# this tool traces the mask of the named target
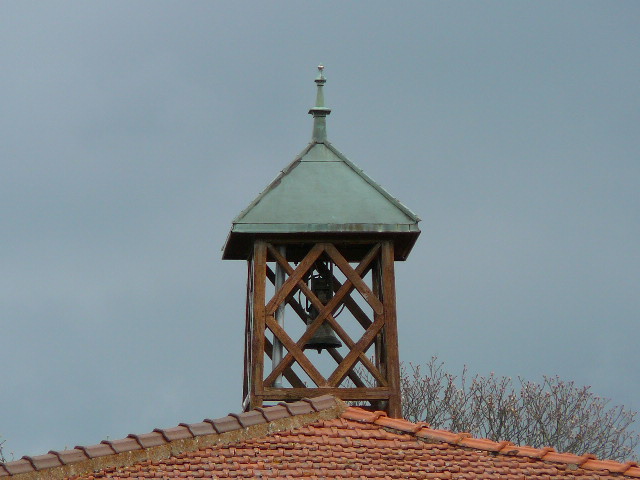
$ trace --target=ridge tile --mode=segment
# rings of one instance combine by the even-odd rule
[[[48,453],[50,454],[46,454],[35,456],[24,456],[23,458],[27,460],[31,463],[35,470],[40,470],[46,468],[50,468],[63,465],[62,463],[56,455]]]
[[[193,438],[193,436],[188,428],[184,426],[178,426],[164,429],[156,428],[154,431],[162,434],[167,442],[189,438]]]
[[[331,395],[323,395],[318,397],[310,398],[303,398],[302,401],[306,402],[311,404],[313,408],[317,411],[319,411],[331,408],[337,405],[335,397]]]
[[[22,473],[26,473],[35,471],[34,467],[29,460],[22,458],[16,461],[10,462],[4,465],[5,468],[10,475],[16,475]]]
[[[292,417],[293,416],[307,414],[314,412],[314,408],[307,402],[300,401],[291,403],[280,402],[279,404],[285,407]]]
[[[85,455],[89,458],[93,458],[115,454],[116,453],[110,445],[102,443],[97,445],[85,446],[75,446],[74,448],[84,451]]]
[[[422,429],[423,425],[419,425],[404,419],[398,419],[385,416],[381,416],[374,421],[375,424],[405,432],[414,433]]]
[[[187,424],[185,423],[181,423],[180,426],[187,427],[194,437],[212,434],[219,433],[214,429],[213,424],[206,421],[195,423],[191,423]]]
[[[64,450],[60,451],[50,451],[49,453],[57,456],[61,463],[65,465],[71,463],[88,459],[87,455],[81,450],[73,448],[75,449]]]
[[[108,445],[117,453],[121,453],[126,451],[130,451],[139,450],[142,448],[137,441],[133,438],[127,438],[115,440],[103,440],[101,443]]]
[[[383,416],[386,417],[386,412],[377,411],[373,412],[353,407],[348,407],[342,415],[342,417],[351,420],[362,422],[373,423]]]
[[[152,432],[138,435],[136,434],[129,434],[128,437],[133,438],[139,443],[142,448],[148,448],[165,444],[166,441],[161,433],[155,432]]]
[[[284,406],[280,405],[274,405],[276,406],[263,407],[259,407],[255,409],[260,412],[261,412],[265,419],[269,422],[288,417],[290,416],[289,412]]]
[[[238,414],[230,413],[229,416],[234,417],[240,424],[244,428],[254,425],[261,424],[265,423],[265,419],[261,412],[253,410],[251,411]]]
[[[235,430],[242,428],[242,426],[238,420],[239,419],[229,415],[218,419],[210,420],[204,420],[208,423],[214,428],[217,433],[223,433]]]

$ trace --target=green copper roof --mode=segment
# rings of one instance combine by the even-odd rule
[[[238,250],[236,243],[243,241],[242,237],[264,234],[324,234],[361,233],[395,235],[410,234],[412,240],[408,246],[407,254],[420,231],[418,227],[419,218],[370,178],[359,168],[338,151],[326,138],[326,117],[331,111],[324,107],[322,87],[326,81],[319,66],[320,74],[316,80],[318,91],[316,105],[308,112],[314,116],[313,140],[276,178],[253,202],[234,219],[231,231],[224,248],[223,258],[245,258],[243,254],[233,253]]]

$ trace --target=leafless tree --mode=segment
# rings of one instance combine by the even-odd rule
[[[609,406],[610,400],[592,394],[590,387],[581,387],[570,381],[564,381],[557,377],[544,377],[541,383],[530,382],[520,378],[514,383],[511,378],[493,375],[470,377],[465,366],[459,376],[446,372],[444,363],[434,357],[424,366],[402,365],[401,386],[404,417],[412,421],[424,421],[434,428],[442,428],[458,432],[468,432],[475,436],[497,440],[507,440],[518,444],[536,447],[551,446],[560,451],[578,454],[592,453],[601,458],[612,459],[621,461],[639,457],[636,448],[640,441],[640,436],[632,430],[636,413],[619,406]]]

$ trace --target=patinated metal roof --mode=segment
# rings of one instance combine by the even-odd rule
[[[326,138],[326,117],[331,111],[324,106],[322,89],[326,80],[321,71],[319,77],[315,80],[318,87],[316,106],[309,111],[314,117],[313,140],[276,178],[253,202],[234,219],[231,231],[224,248],[223,258],[228,259],[246,258],[246,248],[240,244],[246,241],[246,237],[262,234],[339,234],[356,232],[392,236],[409,234],[412,239],[404,250],[407,254],[420,231],[418,226],[419,218],[337,150]]]

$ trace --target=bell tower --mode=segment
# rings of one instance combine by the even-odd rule
[[[324,106],[324,67],[318,66],[316,104],[308,111],[313,117],[312,141],[235,220],[223,249],[223,259],[247,261],[247,282],[243,401],[243,410],[257,408],[270,401],[291,401],[328,393],[347,401],[357,401],[388,412],[393,417],[401,417],[399,365],[394,262],[406,260],[419,234],[418,217],[388,193],[327,141],[326,118],[332,111]]]

